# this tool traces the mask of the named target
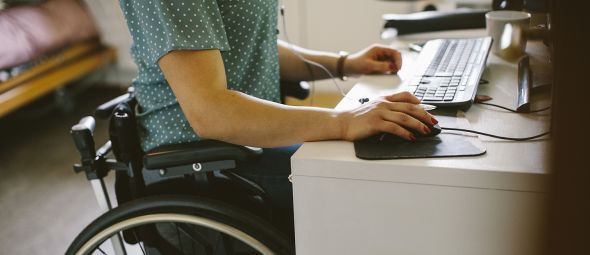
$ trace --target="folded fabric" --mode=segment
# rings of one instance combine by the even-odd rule
[[[16,5],[27,4],[39,4],[45,1],[46,0],[0,0],[0,11],[8,7]]]
[[[38,5],[27,5],[17,6],[0,12],[0,56],[0,70],[21,64],[33,59],[41,55],[46,52],[57,49],[71,43],[97,36],[97,30],[90,16],[81,4],[76,0],[50,0]]]

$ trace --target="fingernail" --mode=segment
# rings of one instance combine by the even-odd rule
[[[431,133],[430,127],[429,129],[427,126],[423,126],[423,130],[425,134],[427,134]]]
[[[410,134],[410,139],[411,141],[415,141],[416,139],[415,135],[414,134]]]
[[[434,124],[438,124],[438,121],[434,118],[432,118],[432,123]]]

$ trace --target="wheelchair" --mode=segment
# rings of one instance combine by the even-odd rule
[[[202,140],[189,143],[162,146],[147,152],[141,150],[134,110],[137,104],[131,87],[127,93],[99,106],[95,112],[95,117],[109,120],[109,140],[96,151],[93,137],[95,118],[90,116],[84,117],[70,131],[82,162],[73,166],[76,173],[84,172],[92,187],[100,207],[106,212],[87,226],[70,245],[66,254],[218,254],[295,254],[293,233],[279,230],[274,223],[279,220],[269,203],[269,198],[259,185],[241,176],[236,168],[240,163],[254,161],[262,154],[262,149],[236,145],[214,140]],[[309,87],[303,82],[280,86],[283,99],[287,96],[303,99],[309,95]],[[113,209],[104,180],[111,170],[116,173],[115,190],[118,206]]]

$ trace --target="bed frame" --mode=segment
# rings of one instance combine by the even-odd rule
[[[4,82],[0,82],[0,118],[42,96],[81,78],[86,75],[112,62],[116,59],[116,49],[103,45],[97,40],[89,40],[73,45],[49,57],[44,61],[38,64],[24,72]]]

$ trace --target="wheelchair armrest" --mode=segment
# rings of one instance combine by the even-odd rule
[[[214,140],[203,140],[194,142],[182,144],[165,145],[151,150],[146,153],[144,157],[144,167],[147,169],[156,169],[167,168],[184,165],[189,165],[195,163],[201,163],[224,160],[249,161],[257,158],[262,153],[262,149],[258,148],[254,148],[231,144]]]
[[[114,108],[118,105],[122,103],[127,103],[130,107],[134,108],[134,102],[135,98],[133,93],[134,91],[133,87],[129,87],[128,92],[129,93],[124,94],[98,106],[96,110],[95,111],[95,116],[99,118],[104,119],[109,118],[113,113]]]
[[[478,10],[467,10],[457,9],[459,10],[447,11],[426,11],[408,14],[388,14],[382,15],[386,22],[384,26],[385,29],[393,28],[397,30],[397,35],[401,35],[426,32],[430,32],[448,30],[464,29],[485,28],[485,13],[488,11]]]

